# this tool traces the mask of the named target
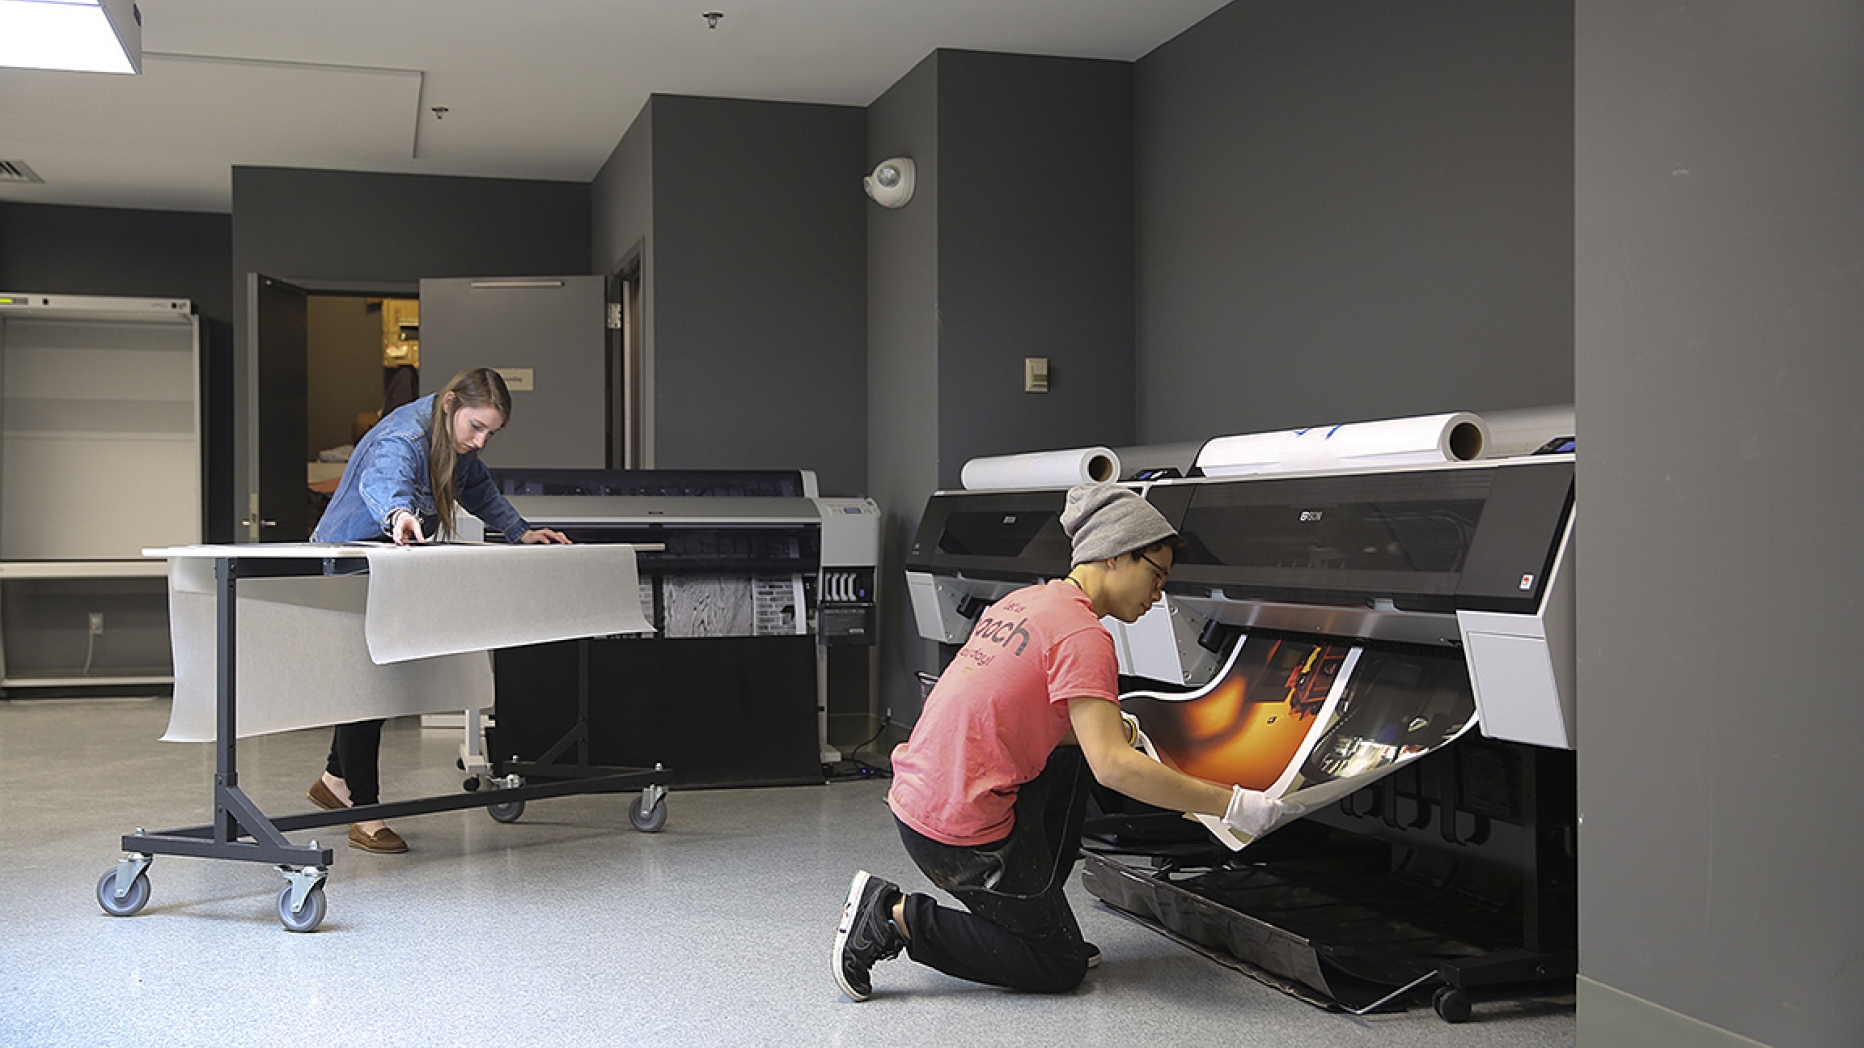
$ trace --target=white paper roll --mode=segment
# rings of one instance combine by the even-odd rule
[[[1511,457],[1531,454],[1554,438],[1576,436],[1576,413],[1573,405],[1543,407],[1486,412],[1482,415],[1489,437],[1485,458]]]
[[[1481,419],[1471,413],[1456,413],[1355,423],[1286,431],[1219,437],[1205,443],[1196,465],[1207,476],[1229,476],[1465,461],[1484,457],[1488,444],[1487,428]]]
[[[965,464],[961,475],[963,487],[968,490],[1063,487],[1084,483],[1110,482],[1120,477],[1120,462],[1116,453],[1105,447],[1084,448],[972,459]]]

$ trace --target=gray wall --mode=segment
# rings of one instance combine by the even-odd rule
[[[653,190],[653,99],[649,100],[625,133],[591,184],[592,232],[591,273],[612,277],[651,240]]]
[[[913,723],[921,706],[915,672],[940,670],[936,647],[919,639],[904,605],[903,554],[927,498],[937,488],[957,488],[964,463],[974,457],[1097,444],[1132,442],[1132,96],[1131,64],[943,50],[927,58],[869,108],[867,169],[889,156],[909,155],[916,163],[916,198],[898,211],[868,205],[870,479],[887,517],[882,622],[881,702],[899,724]],[[1049,357],[1052,373],[1050,394],[1023,393],[1024,356]]]
[[[1455,410],[1487,410],[1570,402],[1572,395],[1572,20],[1570,3],[1436,0],[1428,4],[1365,0],[1252,0],[1227,6],[1137,62],[1139,439],[1147,444],[1322,423]]]
[[[1084,446],[1133,443],[1133,92],[1131,63],[941,50],[938,56],[938,258],[939,484],[959,488],[963,464],[973,457]],[[1028,356],[1048,357],[1051,373],[1048,394],[1024,393],[1024,358]]]
[[[1582,887],[1580,1033],[1583,1044],[1730,1043],[1711,1027],[1780,1047],[1864,1044],[1864,912],[1854,883],[1864,859],[1856,797],[1864,790],[1855,652],[1864,569],[1858,522],[1864,515],[1864,343],[1864,196],[1864,9],[1846,0],[1677,6],[1660,0],[1580,0],[1577,6],[1577,403],[1585,445],[1578,460],[1584,554],[1578,574],[1581,716]]]
[[[650,97],[592,183],[592,273],[608,277],[617,276],[625,266],[638,264],[639,339],[637,372],[641,385],[650,390],[653,384],[652,355],[648,348],[653,344],[655,311],[652,307],[654,286],[652,202],[654,190],[652,160],[653,102]],[[635,396],[632,401],[639,416],[635,430],[640,435],[634,463],[644,468],[654,464],[654,406],[651,396]]]
[[[412,283],[424,277],[464,277],[584,274],[591,254],[590,187],[584,183],[388,174],[237,166],[232,169],[233,266],[236,282],[252,270],[276,277],[355,282]]]
[[[938,670],[936,646],[918,637],[907,602],[903,572],[904,554],[928,495],[939,486],[939,241],[941,189],[939,139],[938,54],[934,52],[873,102],[867,110],[867,171],[886,158],[905,156],[915,161],[915,197],[906,207],[893,210],[867,204],[867,323],[869,446],[869,491],[883,512],[882,568],[879,586],[879,707],[901,724],[912,725],[921,706],[915,673]]]
[[[652,465],[661,468],[813,468],[825,494],[861,494],[866,490],[865,315],[861,171],[864,114],[859,108],[656,95],[597,178],[599,263],[616,264],[636,243],[646,243],[646,351],[649,373]]]

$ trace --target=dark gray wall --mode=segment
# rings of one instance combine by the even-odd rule
[[[1133,442],[1134,233],[1133,228],[1133,66],[1129,63],[951,51],[939,52],[939,483],[958,488],[964,463],[974,457],[1094,445],[1122,446]],[[1049,393],[1024,393],[1024,357],[1048,357],[1051,371]]]
[[[1138,438],[1153,443],[1321,423],[1455,410],[1486,410],[1569,402],[1572,395],[1572,10],[1566,2],[1253,0],[1227,6],[1138,62]]]
[[[591,184],[592,230],[591,272],[610,277],[651,241],[653,189],[653,101],[650,97]],[[642,261],[651,263],[651,255]]]
[[[590,189],[587,183],[449,177],[235,166],[232,171],[233,267],[236,279],[253,270],[277,277],[356,282],[411,283],[423,278],[586,274],[591,252]]]
[[[916,165],[916,198],[897,211],[868,205],[871,476],[888,515],[885,578],[899,581],[905,547],[932,490],[960,487],[963,464],[976,457],[1133,440],[1132,67],[1127,63],[941,50],[924,61],[869,108],[868,168],[889,156],[909,155]],[[915,721],[921,704],[915,672],[939,670],[936,647],[919,639],[905,607],[903,582],[883,595],[882,703],[901,724]],[[1023,393],[1024,357],[1050,358],[1051,393]]]
[[[205,537],[210,541],[229,541],[232,535],[226,514],[211,511],[232,501],[232,437],[226,412],[215,407],[232,403],[233,313],[231,259],[232,224],[229,215],[0,202],[0,290],[163,298],[190,298],[201,320],[203,377],[205,480]]]
[[[651,328],[653,464],[661,468],[812,468],[825,494],[852,495],[866,492],[866,386],[863,197],[860,186],[865,114],[854,107],[659,96],[652,99],[652,245]],[[605,242],[621,236],[605,230]]]
[[[920,62],[867,108],[867,171],[889,157],[908,157],[915,162],[915,197],[905,208],[888,209],[869,203],[866,210],[869,490],[883,513],[882,569],[880,582],[879,708],[900,724],[912,725],[922,705],[915,673],[936,670],[936,645],[920,639],[910,615],[903,573],[904,554],[929,494],[939,486],[939,241],[941,189],[939,139],[938,52]]]
[[[592,273],[608,277],[618,276],[624,265],[638,265],[636,299],[640,315],[636,320],[635,373],[641,386],[652,388],[652,351],[655,311],[652,307],[655,284],[652,245],[653,180],[652,175],[652,126],[653,102],[650,97],[592,183]],[[645,468],[653,465],[655,414],[651,396],[631,396],[638,446],[632,463]],[[624,459],[617,455],[612,461],[621,465]]]
[[[1864,247],[1864,9],[1845,0],[1680,6],[1657,0],[1580,0],[1577,6],[1577,406],[1585,441],[1578,464],[1583,557],[1578,564],[1582,849],[1580,1036],[1583,1045],[1728,1042],[1692,1020],[1778,1047],[1864,1044],[1864,914],[1854,882],[1864,860],[1856,798],[1864,789],[1855,651],[1864,568],[1858,540],[1864,477]]]

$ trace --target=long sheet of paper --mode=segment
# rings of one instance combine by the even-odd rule
[[[592,635],[650,631],[642,614],[632,548],[594,545],[565,547],[439,547],[370,549],[370,574],[240,580],[237,605],[236,686],[238,737],[379,718],[486,707],[494,701],[490,648]],[[213,560],[175,556],[170,562],[170,614],[176,681],[166,741],[212,741],[216,733],[216,603]]]
[[[370,548],[366,636],[371,659],[380,664],[434,656],[593,636],[652,632],[638,600],[638,573],[633,549],[623,544],[398,547],[390,545]]]
[[[1205,687],[1191,693],[1134,692],[1122,697],[1123,708],[1140,720],[1142,748],[1156,760],[1198,777],[1260,790],[1292,805],[1278,826],[1340,799],[1461,736],[1478,722],[1466,667],[1460,658],[1355,647],[1342,642],[1244,636],[1237,641],[1223,670]],[[1196,816],[1222,843],[1236,851],[1254,840],[1209,816]]]

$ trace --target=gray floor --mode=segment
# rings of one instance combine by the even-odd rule
[[[517,824],[496,824],[480,809],[398,820],[412,852],[382,857],[339,847],[328,885],[329,916],[314,934],[287,933],[273,912],[282,876],[262,865],[159,856],[150,871],[154,897],[137,917],[111,918],[93,900],[97,878],[118,859],[121,833],[207,822],[212,746],[158,743],[168,703],[144,700],[0,700],[0,1045],[347,1043],[376,1045],[629,1044],[672,1045],[1054,1045],[1223,1044],[1229,1046],[1555,1046],[1575,1043],[1572,997],[1479,1003],[1474,1021],[1451,1027],[1425,1007],[1362,1018],[1322,1011],[1195,954],[1078,893],[1080,922],[1107,960],[1073,995],[1024,996],[960,983],[900,958],[876,968],[877,998],[857,1006],[841,996],[828,971],[829,941],[850,874],[861,866],[924,891],[892,832],[881,781],[765,790],[675,792],[666,830],[651,836],[629,828],[625,795],[535,801]],[[323,729],[247,740],[240,745],[241,783],[269,814],[307,810],[302,792],[320,769],[328,735]],[[405,720],[385,731],[383,765],[390,799],[457,790],[457,735]],[[342,843],[340,827],[292,835]]]

